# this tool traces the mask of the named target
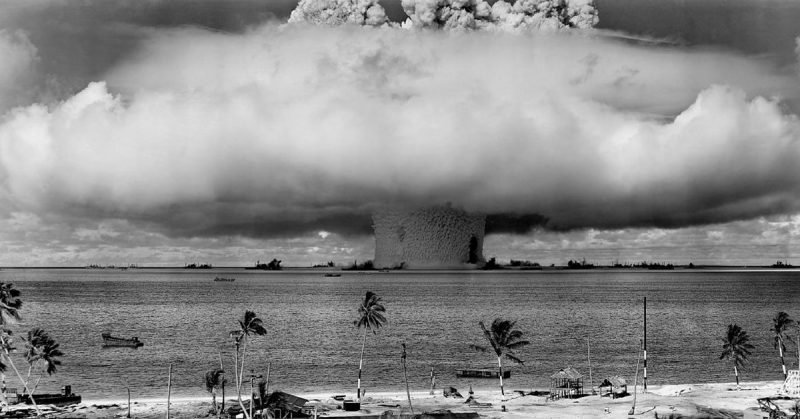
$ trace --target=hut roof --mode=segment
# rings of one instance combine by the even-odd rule
[[[569,367],[560,370],[551,376],[552,379],[578,379],[583,377],[578,371],[571,367]]]
[[[617,387],[626,386],[627,384],[626,380],[623,378],[619,376],[612,376],[604,379],[604,381],[599,385],[604,386],[612,386]]]
[[[267,399],[267,406],[274,406],[282,408],[291,408],[293,407],[297,409],[302,408],[308,400],[286,393],[279,391],[274,391]]]

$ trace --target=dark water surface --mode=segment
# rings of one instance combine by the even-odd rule
[[[748,332],[756,347],[743,374],[743,380],[780,380],[780,362],[771,342],[771,320],[779,309],[800,319],[800,271],[675,271],[659,272],[599,271],[411,273],[344,273],[338,278],[324,277],[322,272],[264,272],[237,270],[38,270],[0,269],[0,282],[12,282],[23,293],[23,322],[13,328],[17,335],[37,326],[51,333],[66,354],[56,375],[42,379],[43,390],[56,390],[67,383],[86,398],[123,397],[128,386],[136,397],[165,397],[168,365],[173,362],[173,396],[203,396],[203,372],[218,366],[220,350],[227,370],[232,372],[233,352],[228,335],[246,309],[254,311],[264,320],[269,335],[256,338],[248,348],[246,370],[265,375],[267,362],[271,362],[271,388],[297,392],[326,391],[354,394],[361,335],[353,326],[358,304],[368,289],[383,297],[389,323],[375,335],[368,335],[364,366],[364,387],[368,392],[403,389],[400,343],[407,343],[409,378],[413,390],[426,389],[431,366],[437,371],[437,388],[447,385],[482,388],[496,385],[495,380],[455,379],[455,369],[497,365],[494,356],[471,351],[469,344],[485,344],[477,322],[501,316],[515,320],[531,344],[518,353],[526,365],[509,365],[512,373],[507,389],[547,388],[550,375],[569,364],[588,377],[587,337],[591,346],[592,373],[595,385],[604,377],[617,374],[633,379],[642,330],[642,296],[648,299],[648,382],[656,384],[733,381],[732,366],[718,359],[727,324],[736,322]],[[138,349],[102,349],[102,331],[124,336],[138,336],[146,345]],[[213,282],[215,276],[236,277],[233,283]],[[796,356],[788,355],[787,361],[796,365]],[[798,350],[790,344],[790,355]],[[17,385],[11,377],[8,386]]]

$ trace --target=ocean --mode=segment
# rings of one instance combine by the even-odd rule
[[[727,325],[734,322],[747,331],[755,348],[740,376],[745,380],[782,380],[780,361],[772,342],[772,318],[781,310],[800,319],[800,271],[718,271],[696,270],[654,271],[534,271],[342,273],[342,277],[325,277],[322,271],[246,271],[242,269],[185,270],[177,269],[84,270],[80,269],[2,269],[0,281],[10,282],[23,293],[22,322],[12,327],[15,335],[24,335],[29,328],[41,327],[59,342],[65,354],[56,374],[42,378],[40,391],[57,391],[66,383],[85,398],[125,398],[129,388],[133,398],[166,397],[169,364],[173,367],[172,397],[205,396],[204,373],[223,364],[233,382],[233,347],[227,333],[236,329],[245,310],[255,311],[269,332],[250,341],[245,366],[246,374],[266,376],[270,364],[270,388],[299,393],[318,392],[354,395],[362,333],[353,326],[359,304],[368,289],[382,297],[389,323],[367,338],[362,386],[368,393],[404,389],[400,344],[406,342],[408,375],[412,392],[428,389],[431,369],[436,373],[438,390],[451,385],[462,391],[497,387],[497,380],[456,378],[456,369],[496,367],[494,354],[472,351],[470,344],[487,344],[477,323],[500,317],[514,320],[530,344],[516,353],[526,364],[503,363],[512,372],[506,390],[547,389],[550,375],[570,365],[584,375],[596,385],[607,376],[620,375],[633,384],[642,336],[642,299],[647,296],[648,384],[667,384],[734,381],[732,364],[719,360]],[[137,336],[144,344],[143,348],[102,348],[102,332],[126,337]],[[787,343],[787,365],[797,365],[797,346]],[[10,368],[5,374],[8,387],[20,387]],[[14,357],[23,375],[28,369],[21,356]],[[213,282],[215,276],[236,278],[235,282]]]

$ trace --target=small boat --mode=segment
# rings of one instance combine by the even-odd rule
[[[109,333],[102,333],[102,337],[104,341],[103,346],[106,347],[130,347],[137,348],[144,345],[137,337],[127,338],[123,338],[111,336]]]
[[[341,277],[341,274],[337,273],[327,273],[323,275],[326,277]]]
[[[214,281],[217,282],[234,282],[235,280],[235,278],[229,278],[219,277],[215,277]]]
[[[62,388],[62,393],[44,394],[34,394],[33,397],[34,401],[39,405],[46,405],[62,406],[60,407],[81,403],[81,396],[72,393],[70,385],[67,385]],[[16,394],[18,404],[19,403],[32,404],[31,397],[26,394]]]
[[[481,378],[499,378],[499,371],[492,369],[462,369],[456,371],[456,377]],[[507,371],[503,371],[503,378],[510,378],[510,371],[506,370]]]

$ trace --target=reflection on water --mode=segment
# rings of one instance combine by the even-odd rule
[[[364,366],[364,387],[369,391],[402,389],[401,342],[408,344],[409,381],[418,391],[427,388],[431,367],[437,372],[437,387],[497,386],[494,380],[455,378],[455,369],[495,366],[493,356],[469,350],[470,343],[484,344],[477,322],[501,316],[515,320],[531,344],[519,352],[525,366],[512,365],[507,389],[526,389],[549,386],[549,375],[570,364],[588,377],[586,339],[591,341],[592,373],[595,385],[605,376],[619,374],[632,380],[641,336],[643,296],[648,298],[648,382],[658,384],[709,381],[733,381],[732,368],[718,360],[726,325],[735,321],[747,331],[756,347],[743,374],[743,380],[773,380],[781,378],[779,359],[772,346],[770,331],[772,318],[779,309],[800,318],[800,272],[628,272],[594,271],[589,272],[345,273],[339,278],[324,277],[322,272],[263,272],[215,269],[211,271],[159,270],[1,270],[0,281],[13,283],[23,294],[23,323],[14,328],[18,335],[33,327],[41,327],[50,332],[66,355],[56,375],[42,380],[43,391],[56,391],[65,383],[85,397],[123,397],[128,386],[136,397],[165,397],[168,363],[173,363],[173,395],[204,395],[204,372],[219,365],[220,350],[226,370],[233,369],[232,347],[227,337],[245,310],[254,310],[264,321],[269,333],[249,346],[246,368],[265,375],[267,362],[271,362],[271,388],[300,392],[315,391],[355,392],[360,336],[353,326],[357,305],[368,289],[382,296],[387,310],[388,324],[375,335],[368,335]],[[125,337],[136,336],[146,344],[140,348],[102,348],[102,331]],[[236,282],[213,282],[215,276],[236,277]],[[796,358],[790,355],[786,363],[796,364]]]

